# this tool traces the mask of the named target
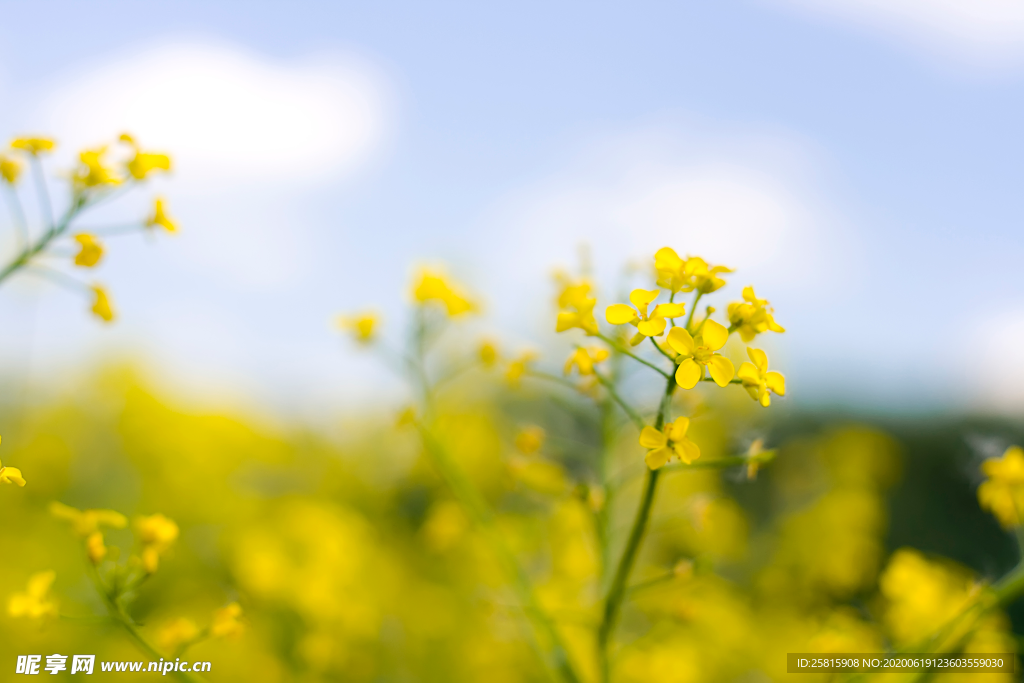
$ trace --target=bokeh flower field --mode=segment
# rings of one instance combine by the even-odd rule
[[[538,310],[562,342],[561,348],[511,348],[505,340],[479,337],[466,322],[483,315],[486,295],[438,268],[407,264],[408,283],[385,277],[366,288],[406,287],[407,319],[384,320],[370,309],[338,316],[339,351],[388,368],[409,383],[405,402],[339,416],[334,432],[191,408],[160,395],[131,365],[107,365],[38,404],[9,408],[0,445],[0,582],[6,594],[0,633],[5,668],[21,653],[92,653],[100,660],[210,661],[209,673],[170,672],[181,681],[492,681],[635,682],[908,680],[1010,682],[1011,673],[869,674],[787,674],[786,653],[1017,653],[1013,607],[1024,590],[1024,570],[1016,564],[1024,494],[1024,455],[1012,424],[855,423],[842,416],[778,411],[793,388],[773,359],[786,342],[785,318],[743,274],[691,254],[679,243],[659,250],[625,275],[620,291],[607,291],[583,269],[557,271]],[[162,196],[136,224],[84,230],[82,215],[128,191],[147,192],[146,178],[172,169],[171,156],[148,150],[126,133],[106,146],[81,152],[78,167],[49,176],[50,138],[17,138],[0,159],[5,194],[12,209],[13,250],[0,278],[42,276],[58,285],[50,296],[83,296],[83,314],[116,325],[115,289],[79,278],[105,256],[104,241],[136,231],[158,241],[178,229]],[[27,220],[19,202],[33,194],[45,201],[39,226]],[[996,438],[971,451],[962,437],[980,433]],[[151,678],[153,673],[118,673],[126,680]]]

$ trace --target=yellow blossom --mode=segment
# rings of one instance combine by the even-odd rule
[[[497,362],[499,358],[499,352],[496,344],[489,340],[483,340],[478,347],[478,356],[479,360],[484,367],[489,368],[493,367]]]
[[[165,552],[177,538],[179,533],[178,525],[160,513],[155,515],[139,517],[135,522],[135,528],[136,536],[142,547],[141,557],[143,566],[148,573],[156,572],[159,562],[159,556]]]
[[[94,267],[102,257],[104,252],[103,246],[93,235],[86,233],[80,233],[73,238],[80,244],[79,253],[75,256],[74,261],[75,265],[86,267]]]
[[[700,451],[697,445],[685,437],[690,424],[690,419],[686,417],[679,417],[673,422],[666,425],[661,431],[652,426],[645,426],[640,435],[639,444],[649,450],[644,460],[650,469],[655,470],[665,465],[674,455],[679,457],[682,462],[689,464],[700,457]]]
[[[233,602],[215,611],[213,617],[210,627],[210,634],[214,637],[233,637],[241,634],[244,629],[244,625],[240,620],[242,613],[242,609],[238,602]]]
[[[630,293],[630,300],[635,308],[625,304],[613,304],[606,309],[606,318],[609,323],[614,325],[631,324],[637,327],[638,332],[629,342],[634,346],[638,344],[646,337],[657,337],[663,334],[667,325],[667,319],[679,317],[685,314],[685,304],[666,303],[657,305],[648,315],[648,307],[661,294],[659,289],[650,290],[636,289]]]
[[[545,430],[538,426],[529,426],[520,430],[515,437],[515,445],[518,450],[525,455],[532,455],[539,451],[543,444],[545,437]]]
[[[556,332],[561,332],[576,328],[581,329],[589,335],[597,335],[599,330],[593,311],[597,299],[591,296],[591,284],[585,280],[574,282],[564,276],[557,276],[562,287],[557,302],[560,310],[557,317],[556,326]]]
[[[376,313],[370,312],[366,312],[350,316],[338,316],[337,321],[338,327],[344,330],[351,332],[355,339],[361,343],[368,343],[374,340],[380,323],[380,317]]]
[[[14,484],[21,487],[25,486],[26,482],[19,468],[5,467],[0,462],[0,483],[9,484]]]
[[[474,304],[453,289],[441,275],[423,269],[418,275],[413,290],[414,300],[421,304],[433,301],[443,304],[449,316],[455,316],[476,310]]]
[[[538,357],[535,351],[525,351],[509,363],[505,376],[506,381],[513,387],[518,387],[522,377],[528,369],[527,365]]]
[[[564,374],[569,375],[575,366],[581,376],[592,375],[595,373],[594,366],[599,363],[605,361],[609,357],[609,353],[607,349],[599,346],[594,346],[586,348],[579,347],[571,354],[564,367]]]
[[[781,373],[768,371],[768,361],[766,353],[762,350],[748,347],[747,354],[751,361],[742,363],[738,371],[737,375],[752,398],[765,407],[770,406],[770,392],[780,396],[785,396],[785,379]]]
[[[94,302],[91,311],[98,317],[106,322],[111,322],[115,316],[108,296],[105,289],[98,285],[93,285],[91,288],[94,294]]]
[[[58,607],[57,602],[49,596],[49,590],[56,577],[55,572],[51,570],[36,573],[30,576],[25,591],[12,594],[9,598],[7,606],[8,615],[15,618],[22,617],[33,619],[58,616]]]
[[[541,458],[515,458],[510,463],[510,472],[517,480],[532,490],[549,495],[562,495],[569,489],[569,479],[563,467],[557,463]]]
[[[409,406],[402,410],[396,420],[395,424],[396,428],[403,428],[403,427],[415,424],[417,418],[415,409],[411,406]]]
[[[86,538],[86,553],[92,563],[97,564],[103,560],[107,553],[102,532],[96,530]]]
[[[759,334],[768,331],[782,333],[786,330],[776,323],[773,317],[773,310],[766,299],[758,299],[752,286],[746,286],[742,292],[743,302],[736,302],[728,304],[727,313],[731,328],[738,332],[744,342],[749,343]]]
[[[194,621],[184,617],[180,617],[164,622],[157,634],[157,640],[162,648],[173,653],[183,645],[195,640],[200,632]]]
[[[716,266],[710,267],[701,257],[689,257],[682,259],[672,248],[664,247],[655,253],[655,267],[657,278],[657,284],[674,292],[688,292],[696,290],[703,294],[707,294],[715,291],[726,284],[719,274],[733,272],[730,268],[723,266]]]
[[[80,510],[55,501],[50,504],[49,510],[53,517],[70,522],[74,532],[81,537],[88,537],[100,530],[102,526],[117,529],[123,528],[128,524],[125,516],[113,510],[105,509],[94,509]]]
[[[981,507],[995,515],[1004,528],[1021,527],[1024,508],[1024,450],[1019,446],[1010,446],[1000,458],[989,458],[983,462],[981,468],[987,479],[979,487],[977,493]]]
[[[14,158],[4,155],[0,155],[0,175],[5,183],[12,184],[16,183],[22,168],[21,162]]]
[[[168,232],[173,233],[177,231],[177,223],[168,215],[166,207],[166,202],[163,198],[157,197],[154,203],[154,211],[152,215],[147,218],[145,223],[146,227],[160,226]]]
[[[24,151],[34,156],[54,150],[55,142],[52,138],[36,137],[26,137],[15,138],[11,144],[12,148]]]
[[[101,147],[90,150],[86,150],[79,153],[80,165],[72,172],[72,182],[76,190],[80,192],[86,190],[104,186],[115,186],[120,184],[121,180],[112,168],[105,165],[104,158],[106,151],[106,147]]]
[[[711,320],[705,320],[695,337],[682,327],[676,327],[671,330],[667,338],[668,342],[677,353],[681,360],[675,375],[677,383],[685,389],[692,389],[703,378],[705,366],[709,371],[711,376],[718,385],[723,387],[729,384],[735,373],[735,368],[729,359],[715,352],[722,348],[728,340],[729,332],[723,325]]]

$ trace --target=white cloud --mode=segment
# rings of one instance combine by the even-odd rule
[[[945,362],[959,365],[955,370],[969,390],[975,404],[982,408],[1016,414],[1024,407],[1024,311],[1011,309],[989,317],[970,327],[973,333],[968,336],[966,348],[971,349],[970,355],[960,358],[948,356]]]
[[[294,62],[273,61],[229,46],[205,43],[171,42],[96,63],[51,85],[52,93],[42,101],[42,119],[72,145],[96,144],[125,129],[135,134],[145,146],[174,152],[178,174],[197,190],[205,186],[218,193],[231,185],[259,181],[287,184],[354,169],[379,145],[386,128],[388,110],[383,80],[363,61],[334,55]]]
[[[902,44],[909,44],[941,58],[970,66],[993,68],[1012,66],[1024,62],[1024,4],[1018,0],[767,0],[772,3],[852,22],[889,36]]]
[[[498,273],[511,267],[513,280],[551,267],[551,260],[569,261],[580,243],[592,245],[599,273],[609,282],[628,258],[647,261],[659,247],[666,246],[740,269],[742,281],[757,281],[774,288],[800,288],[813,279],[816,288],[805,295],[815,298],[834,292],[853,256],[846,231],[823,211],[808,170],[815,165],[800,144],[777,135],[718,132],[694,125],[685,133],[661,126],[619,136],[597,145],[568,168],[509,199],[493,210],[487,235]]]

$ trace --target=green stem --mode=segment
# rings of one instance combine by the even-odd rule
[[[675,365],[675,359],[668,353],[659,345],[657,343],[653,337],[649,337],[650,340],[657,350],[671,362]]]
[[[90,577],[97,591],[103,600],[111,618],[123,628],[136,645],[154,661],[164,659],[162,655],[139,633],[132,619],[117,602],[116,597],[111,595],[104,585],[94,565],[90,561],[87,565]],[[172,673],[178,678],[186,683],[201,683],[204,679],[187,672],[177,671]]]
[[[742,384],[744,380],[736,378],[730,380],[729,384]],[[711,377],[705,377],[700,381],[711,382],[716,381]]]
[[[748,465],[752,463],[764,464],[774,459],[775,451],[765,451],[753,457],[741,456],[722,457],[703,460],[698,459],[691,463],[676,463],[662,467],[662,471],[680,471],[704,469],[724,469],[732,467]]]
[[[693,302],[691,305],[691,309],[688,315],[685,327],[686,331],[691,331],[691,326],[694,315],[698,305],[704,293],[698,290],[696,294]]]
[[[435,467],[475,524],[481,530],[503,568],[510,578],[518,600],[534,628],[535,646],[541,654],[547,652],[544,639],[550,647],[550,652],[544,658],[551,668],[559,673],[563,680],[569,683],[579,683],[579,679],[569,659],[556,628],[541,607],[527,576],[515,556],[505,543],[497,526],[494,514],[474,486],[463,474],[441,446],[421,423],[417,422],[421,437]]]
[[[594,374],[597,379],[605,388],[609,395],[623,410],[629,417],[637,428],[642,430],[645,425],[643,418],[619,395],[614,387],[614,384],[595,370]]]
[[[75,216],[83,208],[85,200],[83,196],[78,196],[74,201],[63,218],[59,223],[50,227],[39,239],[36,243],[27,246],[9,263],[0,271],[0,283],[26,265],[36,255],[46,249],[49,244],[66,230]]]
[[[634,359],[644,365],[654,370],[667,379],[672,375],[670,375],[655,365],[637,356],[614,340],[602,334],[598,334],[597,337],[611,346],[619,352]]]
[[[608,648],[621,608],[630,574],[637,558],[650,517],[660,471],[648,469],[645,475],[644,487],[637,512],[621,558],[604,602],[604,613],[597,637],[602,681],[608,681],[610,676]],[[659,430],[663,427],[673,392],[676,386],[674,377],[669,375],[654,427]]]

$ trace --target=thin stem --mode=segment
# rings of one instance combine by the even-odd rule
[[[77,228],[78,231],[91,234],[98,236],[110,236],[131,233],[146,230],[147,225],[140,223],[129,224],[110,226],[100,226],[96,227],[82,226]]]
[[[541,379],[562,385],[575,391],[579,391],[580,387],[570,380],[562,377],[541,371],[531,370],[526,370],[524,373],[525,376]]]
[[[645,425],[643,418],[617,393],[614,384],[595,370],[594,374],[597,379],[605,388],[609,395],[622,409],[629,417],[637,428],[642,430]]]
[[[36,255],[45,250],[52,241],[66,230],[77,213],[84,208],[86,200],[82,195],[76,197],[63,218],[58,224],[50,227],[39,239],[36,243],[27,246],[9,263],[0,271],[0,283],[26,265]]]
[[[525,612],[535,629],[534,635],[543,637],[535,641],[535,647],[543,654],[546,649],[540,640],[546,640],[551,646],[551,652],[545,658],[553,670],[558,672],[564,680],[570,683],[578,683],[579,679],[574,670],[556,628],[541,607],[528,578],[515,556],[505,543],[496,524],[494,514],[474,486],[463,474],[440,445],[420,421],[416,425],[433,464],[475,524],[483,531],[485,538],[511,580],[513,589]]]
[[[619,343],[600,333],[596,336],[611,346],[624,355],[628,356],[657,372],[667,379],[670,375],[655,365],[641,358],[619,344]]]
[[[12,216],[12,220],[15,226],[19,241],[19,249],[23,249],[28,245],[29,241],[28,225],[22,205],[16,189],[14,185],[5,183],[8,195],[8,203]]]
[[[754,456],[734,456],[714,458],[705,460],[699,459],[691,463],[676,463],[662,467],[662,471],[682,471],[704,469],[726,469],[732,467],[749,465],[753,463],[762,464],[772,461],[775,455],[775,450],[761,452]]]
[[[675,365],[675,359],[658,344],[652,336],[649,339],[658,351],[670,361]]]
[[[742,384],[744,380],[736,378],[730,380],[729,384]],[[711,382],[716,381],[711,377],[705,377],[700,381]]]
[[[630,574],[637,558],[650,517],[660,471],[648,469],[645,475],[644,487],[637,513],[614,577],[607,593],[602,621],[598,631],[598,647],[602,680],[609,681],[609,666],[608,647],[620,612]],[[674,377],[669,375],[656,419],[654,428],[659,429],[663,427],[676,383]]]
[[[703,295],[703,291],[702,293],[699,289],[696,293],[693,303],[691,305],[691,309],[688,315],[685,327],[686,331],[690,331],[693,318],[695,312],[697,308],[697,306]]]

